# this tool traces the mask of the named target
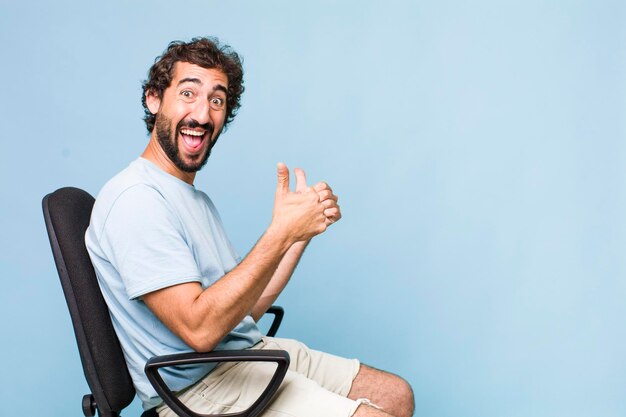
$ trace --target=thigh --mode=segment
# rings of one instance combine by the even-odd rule
[[[268,363],[249,363],[226,364],[217,368],[201,381],[183,393],[178,398],[194,411],[204,414],[231,413],[241,412],[250,406],[259,396],[266,386],[274,372],[275,365]],[[317,417],[322,416],[335,417],[350,417],[360,404],[343,396],[326,390],[314,381],[295,371],[289,370],[275,397],[261,415],[263,417],[284,417],[285,415],[297,417]],[[160,417],[174,417],[172,412],[167,406],[158,409]]]
[[[264,337],[262,342],[254,348],[261,349],[277,349],[286,350],[290,356],[290,370],[314,381],[327,390],[342,396],[347,396],[352,386],[352,383],[360,369],[360,364],[358,360],[345,358],[308,348],[304,343],[291,339],[274,338]]]

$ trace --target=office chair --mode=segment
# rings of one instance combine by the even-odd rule
[[[77,188],[65,187],[45,196],[42,203],[46,226],[52,250],[63,290],[70,313],[84,373],[91,392],[83,397],[82,407],[85,417],[92,417],[97,412],[100,417],[118,417],[123,409],[129,405],[135,396],[135,390],[130,377],[119,341],[113,327],[108,308],[101,293],[95,272],[87,251],[84,239],[95,200],[90,194]],[[289,359],[287,352],[280,350],[235,350],[203,353],[194,352],[153,357],[146,363],[145,372],[150,382],[164,402],[180,417],[205,417],[209,415],[199,414],[186,407],[165,384],[158,371],[162,367],[195,363],[245,361],[275,362],[277,366],[275,373],[260,397],[246,410],[236,413],[211,415],[213,417],[254,417],[261,413],[276,392],[288,369]],[[267,335],[274,336],[285,312],[279,307],[273,307],[267,311],[275,317]],[[157,417],[155,408],[143,412],[142,417]]]

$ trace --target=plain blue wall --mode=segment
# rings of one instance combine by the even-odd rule
[[[153,60],[171,40],[216,34],[244,56],[247,88],[239,116],[220,142],[195,185],[212,195],[236,247],[244,255],[270,221],[277,161],[305,168],[311,181],[327,180],[340,196],[344,219],[313,243],[280,302],[288,311],[281,335],[297,337],[318,348],[350,356],[403,375],[415,389],[418,416],[626,416],[626,174],[626,8],[621,1],[480,0],[398,1],[379,2],[163,1],[116,3],[7,1],[0,5],[0,121],[2,190],[0,272],[3,284],[0,300],[1,333],[0,416],[80,416],[80,397],[87,392],[69,319],[44,230],[39,200],[49,191],[72,184],[96,194],[105,181],[135,158],[147,143],[140,102],[140,84]],[[139,415],[137,403],[126,415]]]

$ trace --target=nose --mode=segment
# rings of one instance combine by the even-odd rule
[[[202,125],[208,123],[210,120],[210,113],[211,111],[208,100],[197,100],[192,110],[191,115],[192,118]]]

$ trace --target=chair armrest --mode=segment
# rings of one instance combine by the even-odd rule
[[[282,321],[284,314],[284,309],[279,306],[271,306],[266,312],[265,314],[272,314],[275,316],[273,321],[267,333],[267,336],[274,337]]]
[[[149,381],[166,404],[180,417],[254,417],[261,413],[278,389],[287,371],[290,361],[288,353],[282,350],[233,350],[229,351],[216,351],[204,353],[195,352],[160,356],[156,356],[148,360],[144,369]],[[183,404],[167,386],[158,371],[159,368],[176,365],[184,365],[200,363],[211,363],[214,362],[275,362],[277,366],[276,370],[268,385],[258,399],[247,409],[241,412],[224,414],[200,414],[193,411]]]

